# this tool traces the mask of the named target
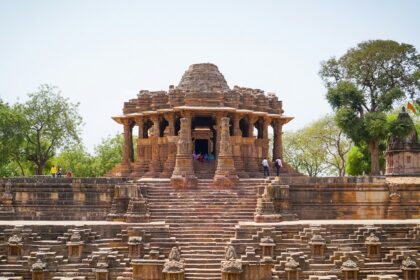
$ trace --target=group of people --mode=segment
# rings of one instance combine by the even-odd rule
[[[57,166],[53,165],[50,170],[50,172],[51,176],[55,178],[56,177],[62,177],[62,168],[59,166],[55,167]],[[72,177],[72,173],[69,169],[66,173],[66,177]]]
[[[262,161],[263,170],[264,174],[264,177],[268,177],[270,176],[269,172],[269,168],[270,169],[268,160],[265,157]],[[280,176],[280,170],[283,166],[282,161],[280,158],[278,158],[274,160],[274,165],[276,169],[276,176]]]
[[[193,160],[198,160],[196,161],[202,162],[206,161],[215,160],[215,158],[213,154],[209,154],[205,153],[204,154],[198,153],[198,154],[194,151],[192,155]]]

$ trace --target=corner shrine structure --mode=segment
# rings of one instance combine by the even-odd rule
[[[273,158],[282,157],[281,127],[292,119],[283,115],[282,105],[275,95],[256,90],[236,87],[231,91],[216,66],[211,64],[199,64],[190,66],[177,88],[171,86],[169,92],[140,92],[139,97],[124,104],[124,115],[113,118],[124,126],[124,161],[114,169],[112,178],[67,178],[33,177],[0,178],[0,280],[252,280],[420,280],[420,147],[415,129],[404,138],[390,137],[387,155],[387,174],[399,176],[309,177],[296,173],[286,164],[280,177],[258,178],[262,173],[259,167],[262,158],[269,155],[268,126],[273,126],[274,135]],[[193,151],[215,156],[204,162],[192,161]],[[139,130],[135,162],[132,132],[135,127]],[[406,118],[404,111],[399,117]]]
[[[215,64],[192,64],[184,74],[178,86],[170,86],[168,91],[141,91],[136,98],[124,103],[123,115],[112,118],[124,126],[124,136],[123,159],[120,165],[113,171],[115,175],[133,177],[171,178],[173,186],[195,187],[198,178],[214,178],[215,185],[226,186],[234,184],[238,178],[261,177],[260,166],[263,158],[268,158],[270,152],[273,159],[282,157],[282,127],[293,118],[283,115],[282,103],[273,92],[266,94],[261,90],[235,86],[231,90]],[[193,161],[192,156],[194,152],[208,155],[216,160],[199,163]],[[134,128],[138,129],[136,159],[134,162],[134,153],[132,132]],[[269,151],[269,126],[273,127],[274,137],[272,151]],[[293,172],[289,166],[283,172]]]

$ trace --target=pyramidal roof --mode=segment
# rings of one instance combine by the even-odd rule
[[[230,89],[224,77],[216,65],[209,63],[201,63],[199,64],[192,64],[188,69],[183,75],[179,84],[177,88],[182,90],[189,91],[209,92],[216,91],[229,91]]]

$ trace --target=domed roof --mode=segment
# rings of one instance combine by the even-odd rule
[[[177,88],[184,90],[204,92],[221,91],[229,91],[230,89],[223,75],[219,71],[217,66],[213,64],[209,63],[202,63],[200,64],[195,64],[191,65],[188,69],[183,75],[181,80]]]

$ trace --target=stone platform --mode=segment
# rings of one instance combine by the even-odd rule
[[[90,179],[17,178],[0,182],[2,192],[0,210],[0,277],[7,279],[87,279],[121,280],[160,279],[214,280],[219,279],[265,280],[270,279],[355,279],[359,280],[412,279],[418,276],[420,242],[419,185],[416,178],[403,179],[378,177],[330,178],[285,177],[264,179],[242,179],[229,188],[216,188],[210,179],[201,179],[193,189],[173,189],[169,179],[144,179],[136,181],[98,179],[94,182]],[[52,200],[56,192],[59,199]]]

